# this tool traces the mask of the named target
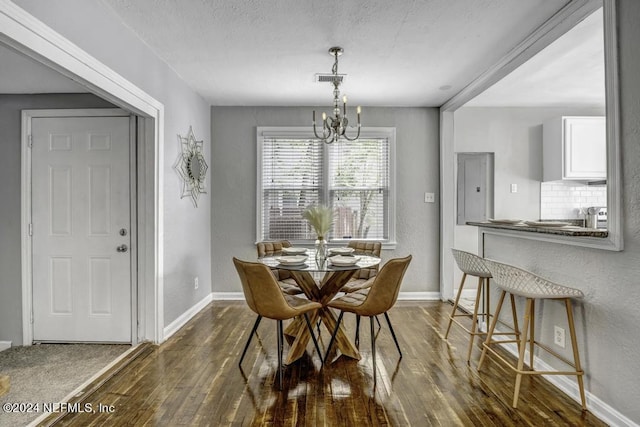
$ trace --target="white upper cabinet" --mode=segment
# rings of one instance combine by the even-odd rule
[[[547,121],[543,125],[543,181],[574,180],[599,180],[606,179],[607,174],[606,161],[606,122],[605,117],[586,117],[564,116]]]

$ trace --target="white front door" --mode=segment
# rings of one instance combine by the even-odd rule
[[[130,117],[52,117],[48,118],[33,118],[31,124],[32,150],[32,253],[33,341],[78,342],[131,342],[131,307],[130,196]]]

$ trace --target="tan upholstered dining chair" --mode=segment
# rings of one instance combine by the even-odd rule
[[[322,307],[320,303],[294,296],[283,294],[269,268],[265,264],[243,261],[234,257],[233,261],[241,281],[244,295],[249,308],[258,315],[239,362],[239,367],[244,358],[254,333],[263,317],[269,318],[277,321],[278,365],[279,387],[282,388],[283,378],[282,356],[283,348],[283,320],[289,319],[299,316],[303,316],[321,362],[324,362],[315,336],[312,329],[307,313]]]
[[[298,295],[304,293],[292,277],[289,271],[284,269],[271,269],[283,293],[290,295]],[[268,241],[258,242],[256,246],[258,258],[262,258],[266,256],[272,256],[282,254],[282,248],[286,248],[291,247],[291,243],[286,240],[281,240],[279,241]]]
[[[412,257],[412,255],[402,258],[391,259],[381,268],[370,287],[344,295],[329,302],[328,306],[341,311],[339,316],[325,355],[325,361],[328,356],[345,312],[350,312],[360,316],[370,317],[370,322],[374,383],[376,376],[376,348],[375,344],[374,317],[380,314],[386,314],[388,310],[392,308],[397,299],[402,281]],[[399,350],[397,338],[389,321],[389,327],[394,341]]]
[[[341,288],[341,292],[349,293],[366,288],[371,286],[373,277],[378,273],[378,267],[377,265],[373,267],[359,270],[349,281],[346,285]],[[380,257],[382,244],[377,241],[349,241],[347,246],[354,249],[354,255],[362,254]]]
[[[379,265],[369,268],[361,269],[350,279],[348,283],[341,288],[341,292],[350,293],[363,289],[369,288],[373,282],[374,278],[378,272]],[[380,257],[382,245],[380,241],[359,241],[349,241],[347,246],[354,249],[354,255],[362,254]],[[356,315],[356,325],[355,342],[357,346],[359,342],[360,316]],[[390,324],[390,320],[385,312],[386,321]],[[402,354],[399,346],[397,346],[398,351],[402,357]],[[379,320],[375,317],[379,327],[381,327]]]

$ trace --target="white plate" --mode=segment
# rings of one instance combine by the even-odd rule
[[[549,221],[525,221],[525,224],[536,227],[562,227],[567,226],[572,224],[567,222]]]
[[[285,265],[298,265],[302,264],[307,260],[308,256],[304,255],[295,255],[293,256],[282,256],[277,258],[277,260],[280,264]]]
[[[347,256],[338,255],[330,258],[329,259],[332,265],[339,266],[350,266],[356,264],[360,258],[359,257]]]
[[[341,247],[339,248],[331,248],[329,249],[330,253],[342,255],[347,255],[353,253],[355,249],[350,247]]]
[[[307,248],[301,247],[283,247],[282,249],[282,253],[289,255],[299,254],[303,254],[307,252]]]
[[[490,219],[492,218],[488,219],[489,222],[499,224],[517,224],[521,222],[522,222],[522,220],[516,219]]]

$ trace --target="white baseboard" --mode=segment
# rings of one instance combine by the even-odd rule
[[[441,297],[439,292],[400,292],[397,300],[412,301],[431,301],[440,300]],[[215,301],[245,301],[244,294],[241,292],[213,292],[212,295],[213,295],[212,299]]]
[[[162,341],[166,340],[170,337],[213,300],[213,294],[211,293],[204,298],[193,306],[172,322],[164,328],[163,333]]]
[[[12,344],[12,342],[10,341],[0,341],[0,351],[3,351],[8,349],[11,348]]]
[[[611,406],[585,389],[585,395],[588,411],[593,414],[608,425],[614,427],[640,427],[640,425],[634,422]],[[571,381],[568,376],[550,375],[543,375],[543,377],[580,405],[581,401],[577,382]],[[534,366],[536,370],[545,371],[552,371],[556,369],[536,356],[534,356]],[[518,356],[518,351],[515,343],[502,344],[502,347],[513,355],[517,360]],[[525,350],[525,360],[528,360],[528,350]]]
[[[213,297],[213,301],[244,301],[245,299],[244,294],[241,292],[214,292],[212,293]]]
[[[468,289],[464,288],[462,292],[461,298],[467,299],[471,299],[475,300],[475,299],[477,295],[477,289]]]
[[[407,301],[431,301],[440,300],[441,296],[440,292],[400,292],[398,296],[398,300]]]

